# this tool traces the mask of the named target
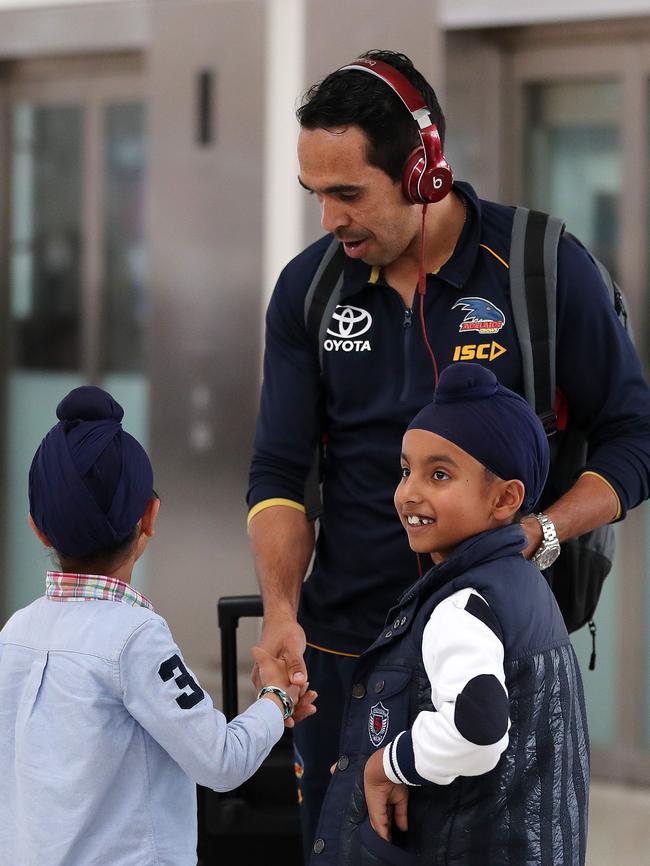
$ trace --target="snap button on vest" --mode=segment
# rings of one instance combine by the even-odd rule
[[[394,621],[393,625],[393,629],[396,629],[400,627],[400,619],[398,618]]]
[[[338,760],[337,764],[339,771],[343,771],[347,769],[349,765],[349,759],[347,755],[342,755]]]
[[[322,853],[325,847],[325,841],[321,838],[315,840],[313,847],[313,853],[318,854]]]
[[[352,696],[356,699],[363,699],[366,694],[366,690],[365,686],[361,683],[355,683],[352,690]]]
[[[405,625],[407,621],[407,617],[405,616],[403,616],[400,622],[400,626],[401,626]]]
[[[385,685],[385,681],[384,680],[380,680],[375,684],[374,689],[375,693],[379,693],[384,690]]]

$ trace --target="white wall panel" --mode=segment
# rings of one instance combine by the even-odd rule
[[[220,595],[255,593],[257,588],[247,541],[245,493],[258,396],[261,307],[265,36],[265,3],[259,0],[216,3],[203,0],[164,0],[155,6],[150,62],[150,220],[152,301],[151,370],[151,425],[152,459],[162,505],[157,536],[151,547],[150,596],[171,627],[189,661],[213,694],[218,667],[217,599]],[[197,139],[197,85],[201,71],[213,72],[213,140],[205,145]]]
[[[606,18],[621,18],[633,16],[644,16],[650,14],[650,0],[572,0],[568,3],[564,0],[531,0],[525,4],[517,0],[443,0],[438,0],[440,21],[441,26],[446,29],[456,29],[518,25],[550,22],[596,20]]]
[[[73,5],[40,6],[30,3],[23,5],[20,0],[9,5],[0,1],[0,58],[26,58],[41,55],[53,55],[133,50],[143,48],[149,43],[151,3],[147,0],[118,0],[114,2],[77,2]]]

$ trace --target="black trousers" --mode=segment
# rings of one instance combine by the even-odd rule
[[[330,778],[330,767],[338,760],[341,723],[346,698],[352,687],[356,659],[306,647],[305,659],[311,688],[316,690],[319,696],[316,702],[318,710],[315,715],[297,724],[294,729],[294,746],[296,754],[296,769],[301,802],[301,820],[305,865],[309,863],[321,808]]]

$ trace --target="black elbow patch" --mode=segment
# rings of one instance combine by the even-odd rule
[[[454,720],[457,730],[468,741],[477,745],[490,745],[499,741],[507,732],[509,716],[509,704],[505,690],[497,678],[492,674],[477,676],[470,680],[458,696],[456,702]]]

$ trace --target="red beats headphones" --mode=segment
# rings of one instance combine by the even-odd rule
[[[417,90],[404,75],[388,63],[378,60],[361,58],[355,60],[350,64],[343,67],[338,71],[352,70],[365,72],[373,75],[386,83],[400,98],[417,123],[422,146],[415,149],[409,157],[404,168],[402,183],[402,189],[407,200],[416,204],[425,204],[439,202],[449,193],[452,187],[453,178],[451,169],[443,154],[441,141],[436,125],[431,121],[430,110]]]

